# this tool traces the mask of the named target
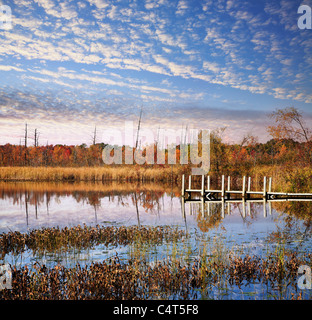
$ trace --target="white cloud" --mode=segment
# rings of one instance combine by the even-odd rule
[[[95,5],[98,9],[104,9],[108,7],[109,5],[108,1],[104,0],[88,0],[88,1],[91,5]]]
[[[206,61],[204,61],[203,64],[203,68],[206,70],[212,71],[213,73],[217,73],[221,70],[220,69],[217,63]]]
[[[290,66],[292,63],[292,59],[284,59],[280,61],[282,62],[281,63],[285,65]]]
[[[25,70],[14,66],[6,65],[0,65],[0,71],[10,71],[14,70],[12,71],[24,72]]]
[[[184,0],[179,0],[177,7],[176,14],[179,15],[184,15],[186,10],[189,8],[187,2]]]
[[[165,1],[147,0],[141,5],[136,0],[125,5],[121,1],[97,0],[64,1],[52,0],[37,0],[33,1],[21,0],[21,8],[14,12],[13,29],[3,34],[0,58],[4,62],[8,57],[8,66],[0,66],[0,71],[24,71],[16,61],[22,59],[31,64],[38,65],[39,61],[45,61],[47,71],[37,81],[42,82],[51,77],[57,83],[69,87],[81,81],[110,86],[117,86],[140,91],[139,83],[125,79],[124,73],[130,70],[129,74],[139,74],[145,81],[144,95],[147,91],[170,95],[179,93],[165,92],[146,76],[147,72],[158,74],[157,84],[169,76],[174,88],[175,78],[194,79],[257,93],[265,93],[274,97],[286,96],[281,90],[274,91],[272,88],[286,89],[293,83],[297,86],[287,91],[287,98],[300,101],[310,101],[309,78],[297,75],[307,75],[308,66],[312,66],[311,41],[300,32],[294,33],[291,26],[285,27],[294,14],[286,15],[287,11],[292,10],[293,6],[290,1],[281,1],[275,4],[266,2],[264,11],[255,12],[253,3],[240,3],[233,0],[204,1],[199,5],[187,0]],[[77,74],[64,71],[64,76],[60,71],[50,74],[48,69],[53,70],[51,61],[56,62],[59,67],[71,62],[76,69],[87,70]],[[103,73],[95,73],[108,69],[119,74],[121,78],[107,76]],[[35,81],[35,77],[27,73],[28,79]],[[22,10],[28,13],[24,17]],[[33,19],[28,19],[30,12]],[[190,86],[197,85],[190,81]]]
[[[63,18],[69,20],[76,18],[78,14],[75,10],[74,6],[69,4],[65,2],[58,3],[54,3],[54,1],[50,0],[34,0],[38,5],[44,8],[45,12],[49,15],[51,15],[58,18]]]

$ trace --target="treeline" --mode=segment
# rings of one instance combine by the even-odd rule
[[[26,147],[22,145],[5,144],[0,146],[0,166],[56,166],[67,167],[74,166],[72,167],[83,166],[98,166],[103,164],[102,157],[102,151],[106,144],[100,143],[88,147],[84,144],[76,146],[70,145],[71,146],[56,144],[58,145],[35,146]]]
[[[210,164],[212,172],[240,172],[259,165],[298,165],[302,166],[311,164],[312,146],[311,142],[298,142],[291,139],[272,139],[264,143],[255,142],[255,139],[248,139],[242,144],[227,144],[222,141],[222,136],[217,132],[212,132],[210,139]],[[8,144],[0,146],[0,166],[30,166],[35,167],[39,166],[66,167],[87,167],[100,166],[104,165],[102,158],[102,152],[105,146],[104,142],[90,146],[82,145],[72,146],[60,145],[32,146],[28,147],[17,145]],[[176,146],[176,163],[180,164],[180,146]],[[166,150],[165,164],[168,164],[168,150]],[[157,151],[155,147],[155,163],[157,163]],[[122,149],[124,154],[124,146]]]
[[[283,166],[300,167],[311,166],[312,146],[312,142],[298,142],[291,139],[272,139],[264,143],[256,143],[253,141],[244,145],[238,144],[229,145],[225,144],[220,141],[216,143],[212,137],[211,146],[211,155],[210,160],[211,166],[211,170],[218,173],[220,172],[232,174],[238,173],[236,174],[248,173],[250,169],[261,165],[274,166],[274,165]]]
[[[291,107],[277,110],[268,116],[274,120],[274,124],[266,128],[273,138],[265,143],[259,143],[257,138],[249,134],[243,137],[240,143],[234,144],[225,143],[223,139],[225,128],[218,129],[210,133],[210,169],[211,173],[236,174],[248,173],[251,168],[263,165],[275,165],[300,168],[311,167],[312,161],[312,130],[305,124],[304,117],[296,108]],[[25,144],[14,145],[8,144],[0,146],[0,166],[5,167],[11,166],[36,167],[40,166],[53,167],[88,167],[103,166],[102,152],[107,144],[101,143],[96,143],[96,128],[93,137],[91,146],[84,144],[75,146],[59,145],[38,146],[38,134],[35,129],[34,146],[27,146],[27,124],[25,130]],[[153,166],[154,162],[159,167],[173,162],[168,161],[168,150],[165,150],[165,159],[162,165],[158,165],[157,143],[140,150],[141,155],[147,160],[148,166]],[[175,164],[180,165],[180,145],[175,148]],[[201,131],[198,135],[198,152],[201,157]],[[192,148],[188,144],[189,156],[189,165],[182,165],[193,167],[190,154]],[[123,160],[125,158],[125,145],[122,149]],[[131,148],[134,155],[135,148]],[[110,155],[114,156],[113,149]]]

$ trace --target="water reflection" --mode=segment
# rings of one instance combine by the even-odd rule
[[[59,263],[70,266],[77,262],[81,264],[93,261],[101,261],[118,253],[119,257],[126,260],[133,255],[147,255],[151,261],[177,256],[186,261],[193,259],[200,259],[205,251],[208,260],[217,257],[226,257],[234,252],[266,257],[267,252],[292,252],[299,254],[310,253],[312,248],[311,233],[312,201],[266,201],[260,200],[192,201],[182,201],[180,186],[151,184],[89,183],[10,183],[0,182],[0,232],[17,231],[25,232],[29,229],[54,226],[73,226],[78,224],[125,225],[176,225],[187,230],[191,237],[184,241],[178,241],[170,245],[166,244],[157,247],[138,242],[128,247],[109,248],[103,244],[87,250],[72,249],[64,252],[37,254],[27,251],[18,256],[9,255],[4,262],[21,265],[38,261],[51,266]],[[262,284],[256,283],[256,290],[260,298],[262,294]],[[214,293],[216,289],[212,285],[207,292]],[[240,286],[237,292],[241,292]]]
[[[73,223],[83,223],[116,222],[125,223],[130,219],[128,222],[133,223],[133,213],[135,213],[135,223],[141,226],[141,217],[144,216],[144,221],[148,216],[155,217],[159,217],[164,208],[169,206],[171,212],[175,211],[178,200],[180,195],[177,187],[172,185],[140,184],[122,184],[114,182],[108,183],[28,183],[22,182],[10,183],[0,182],[0,230],[6,227],[12,228],[16,227],[20,229],[22,216],[24,217],[24,221],[26,228],[44,224],[50,225],[55,219],[54,223],[63,225],[67,223],[66,220],[70,214]]]
[[[251,233],[250,228],[254,227],[254,235],[262,237],[261,232],[266,228],[265,242],[284,245],[291,246],[296,250],[302,251],[307,250],[311,251],[311,243],[310,245],[312,226],[312,201],[306,199],[302,201],[298,200],[268,200],[264,199],[250,200],[230,200],[206,201],[202,200],[181,200],[182,212],[185,221],[187,221],[187,215],[192,216],[196,216],[197,226],[202,232],[207,232],[214,230],[222,229],[226,231],[227,235],[234,236],[241,233],[244,234]],[[238,218],[240,222],[238,226],[234,227]]]
[[[17,182],[13,183],[0,182],[0,232],[10,229],[26,229],[40,226],[61,225],[85,223],[104,223],[143,224],[175,224],[196,226],[202,231],[206,232],[212,228],[217,228],[221,222],[226,223],[239,219],[243,223],[248,224],[260,220],[260,215],[264,218],[277,218],[281,213],[285,219],[290,216],[301,221],[309,229],[311,224],[312,210],[312,202],[308,201],[264,200],[260,199],[243,201],[234,199],[225,201],[181,200],[181,192],[179,187],[172,185],[119,183],[115,182],[105,183],[36,183]],[[236,219],[229,219],[232,214]]]

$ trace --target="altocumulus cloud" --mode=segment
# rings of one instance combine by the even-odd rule
[[[143,104],[146,125],[152,126],[161,123],[177,127],[193,122],[200,123],[202,127],[226,126],[236,131],[228,136],[229,140],[237,138],[249,130],[254,130],[264,138],[268,138],[262,124],[266,113],[278,107],[293,105],[309,113],[312,105],[311,79],[312,61],[312,33],[303,32],[297,28],[297,9],[301,2],[286,0],[272,2],[268,0],[252,2],[225,0],[203,0],[199,1],[177,0],[153,0],[125,2],[114,0],[82,0],[78,1],[34,0],[9,0],[5,3],[11,6],[13,27],[1,34],[0,59],[0,82],[1,96],[0,103],[1,130],[10,130],[6,123],[22,125],[24,121],[44,122],[50,129],[53,125],[66,127],[70,123],[73,128],[85,127],[78,136],[82,140],[90,125],[120,123],[125,120],[137,118],[139,110]],[[65,138],[78,140],[77,134]]]

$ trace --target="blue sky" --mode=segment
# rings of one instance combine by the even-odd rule
[[[258,136],[261,142],[269,138],[265,128],[269,123],[267,114],[279,107],[295,106],[305,114],[305,119],[310,123],[312,116],[312,30],[300,30],[297,26],[297,8],[302,4],[312,5],[312,1],[290,1],[186,0],[91,0],[69,1],[45,0],[3,0],[1,4],[10,6],[12,13],[12,29],[0,31],[0,144],[20,142],[26,121],[31,133],[36,127],[40,133],[39,144],[53,143],[72,144],[90,143],[93,130],[96,124],[100,142],[102,129],[121,127],[126,120],[137,121],[141,106],[143,110],[142,125],[151,128],[180,128],[187,125],[205,129],[212,129],[227,126],[224,137],[227,141],[238,142],[247,132]]]

